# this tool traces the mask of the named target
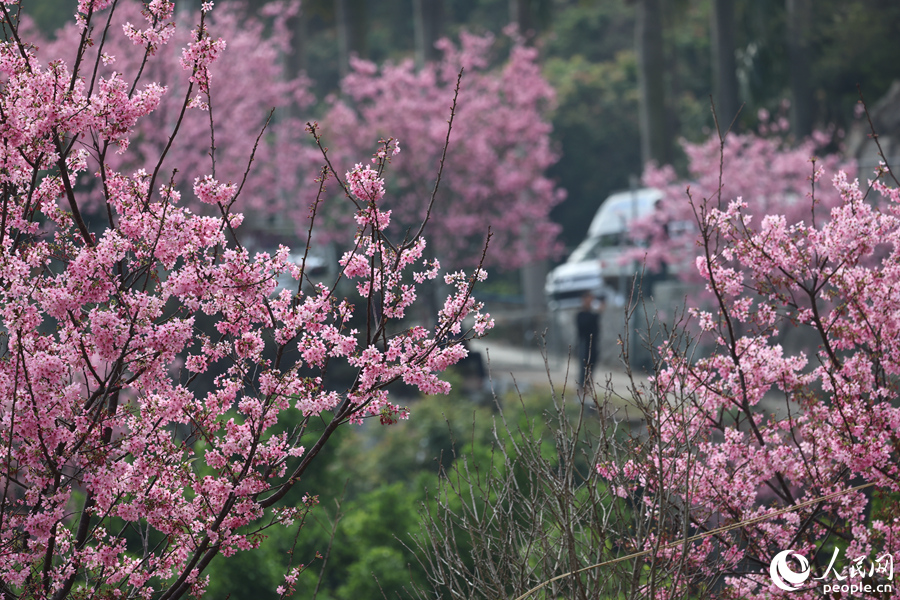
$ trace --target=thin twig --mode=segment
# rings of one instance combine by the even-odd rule
[[[870,138],[875,142],[878,149],[878,153],[884,163],[887,172],[891,177],[897,186],[900,187],[900,183],[890,167],[888,160],[884,153],[879,141],[879,137],[876,131],[861,90],[861,86],[857,83],[858,94],[871,130]]]
[[[448,126],[439,166],[438,172],[433,190],[426,212],[426,214],[417,232],[413,238],[406,243],[410,246],[413,245],[421,236],[430,216],[440,184],[445,161],[448,150],[453,121],[455,116],[462,77],[465,69],[461,68],[458,75],[453,98]]]

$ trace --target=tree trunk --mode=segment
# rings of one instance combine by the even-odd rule
[[[790,84],[792,97],[791,112],[792,129],[797,139],[809,136],[812,131],[812,115],[813,107],[811,87],[809,78],[810,66],[809,44],[810,32],[810,21],[812,17],[811,0],[786,0],[788,43],[788,47],[790,63]]]
[[[740,108],[736,71],[735,44],[734,0],[713,0],[711,18],[711,42],[714,90],[713,95],[718,120],[721,127],[724,132],[736,117]]]
[[[416,64],[419,69],[427,62],[438,60],[440,56],[434,44],[443,34],[444,9],[442,0],[412,0],[415,43],[415,54]]]
[[[338,67],[341,80],[348,74],[349,68],[349,36],[347,18],[347,8],[346,4],[348,0],[335,0],[335,18],[338,48]]]
[[[349,60],[352,54],[362,58],[367,58],[367,31],[368,19],[366,7],[366,0],[335,0],[335,16],[337,32],[339,71],[342,78],[349,72]]]
[[[290,77],[295,77],[298,73],[308,71],[306,43],[307,35],[307,19],[305,11],[302,7],[297,14],[288,21],[288,25],[292,33],[291,42],[291,53],[287,58],[287,64]]]
[[[519,32],[525,36],[530,31],[534,29],[534,22],[532,9],[530,0],[509,0],[509,5],[510,21],[516,23],[519,28]]]
[[[655,161],[659,164],[668,164],[671,160],[669,137],[666,130],[666,109],[664,87],[664,59],[660,0],[636,0],[636,50],[638,61],[638,80],[640,97],[639,120],[641,144],[641,154],[643,162]]]

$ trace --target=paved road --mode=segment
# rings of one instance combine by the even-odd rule
[[[518,346],[485,338],[468,342],[470,350],[480,352],[486,364],[494,391],[501,394],[516,386],[522,391],[533,389],[550,389],[551,385],[558,393],[575,394],[580,367],[577,358],[551,354],[542,353],[536,345],[532,347]],[[623,368],[617,369],[611,368],[599,364],[593,377],[599,389],[608,383],[619,398],[617,403],[630,396],[628,391],[630,381]],[[640,380],[646,380],[645,376],[635,376]]]
[[[543,355],[537,347],[517,346],[504,342],[484,338],[469,341],[470,350],[481,352],[490,373],[490,384],[498,397],[517,387],[522,392],[537,389],[550,390],[552,381],[553,389],[560,395],[564,390],[567,398],[575,398],[577,393],[578,360],[557,354]],[[632,408],[629,416],[635,416],[631,390],[632,384],[623,367],[616,369],[606,365],[598,365],[594,376],[598,398],[608,397],[610,404],[616,408]],[[772,413],[784,418],[786,412],[784,396],[774,390],[760,401],[756,408],[757,412]],[[645,384],[647,375],[636,372],[634,376],[636,385]],[[608,388],[612,394],[605,395]]]

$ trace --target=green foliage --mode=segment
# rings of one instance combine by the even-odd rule
[[[290,565],[308,564],[298,581],[295,599],[354,600],[396,596],[415,585],[426,589],[427,575],[412,549],[416,548],[414,536],[420,533],[421,511],[435,509],[438,496],[459,510],[464,497],[482,507],[499,500],[492,491],[483,499],[470,482],[453,479],[464,493],[447,497],[441,473],[452,475],[465,465],[484,471],[493,465],[497,473],[505,473],[503,453],[514,454],[526,438],[554,470],[561,466],[546,412],[551,406],[547,392],[505,398],[502,418],[494,409],[476,406],[456,390],[449,397],[429,397],[409,402],[412,418],[387,427],[372,419],[361,427],[339,431],[333,451],[315,462],[301,482],[292,503],[299,505],[302,494],[316,494],[322,503],[311,511],[301,528],[271,528],[259,551],[239,553],[232,557],[216,559],[210,569],[209,597],[236,600],[276,600],[275,590]],[[600,434],[597,423],[588,422],[580,432],[583,441]],[[534,476],[524,469],[511,474],[524,486]],[[577,470],[589,472],[592,465],[577,463]],[[470,547],[460,531],[461,551]],[[566,407],[573,418],[578,406]],[[457,380],[454,390],[463,388]]]
[[[618,446],[616,424],[609,419],[606,407],[598,414],[591,402],[551,400],[548,394],[533,395],[505,403],[503,411],[495,417],[495,444],[476,448],[453,463],[423,521],[420,558],[427,563],[429,587],[417,597],[489,598],[516,597],[535,585],[562,574],[619,555],[621,548],[610,542],[614,531],[625,530],[636,521],[629,504],[611,493],[609,486],[599,477],[595,464],[613,446]],[[625,564],[609,569],[591,570],[572,578],[564,577],[534,597],[557,598],[582,597],[617,597],[617,590],[627,589],[632,576]]]
[[[581,56],[588,62],[597,63],[615,60],[616,55],[625,49],[631,49],[634,43],[634,9],[621,0],[595,2],[583,1],[570,2],[564,7],[558,8],[553,23],[553,27],[544,37],[543,51],[548,58],[563,58]]]
[[[289,559],[287,555],[294,533],[288,529],[273,529],[264,543],[257,550],[250,552],[243,552],[227,558],[216,558],[208,570],[210,581],[206,594],[208,598],[225,598],[229,596],[232,600],[245,599],[278,599],[275,589],[281,582]]]
[[[47,33],[51,33],[57,30],[71,20],[75,12],[75,4],[61,0],[43,0],[34,5],[33,9],[30,9],[28,14],[33,18],[40,30]]]
[[[383,546],[377,546],[365,550],[357,559],[348,570],[346,578],[337,591],[335,598],[369,598],[374,597],[373,592],[388,591],[399,591],[408,586],[409,578],[406,564],[408,557],[396,549]],[[373,591],[373,580],[377,587]]]
[[[668,61],[666,66],[668,94],[670,99],[673,125],[673,134],[697,141],[704,139],[713,123],[710,108],[710,96],[712,88],[712,64],[710,34],[711,9],[708,2],[682,2],[677,11],[668,16],[664,38],[667,49]],[[681,162],[683,157],[677,156],[676,161]],[[728,117],[729,123],[733,115]]]
[[[480,33],[484,33],[489,31],[497,32],[504,26],[509,23],[509,6],[510,0],[444,0],[444,10],[449,17],[447,34],[456,34],[461,28]]]
[[[340,523],[334,542],[329,566],[323,583],[334,590],[334,597],[342,599],[373,598],[379,596],[379,587],[392,598],[404,586],[409,585],[411,575],[410,564],[415,561],[402,543],[410,543],[409,533],[417,528],[417,509],[423,497],[419,487],[398,482],[371,490],[348,504],[345,518]]]
[[[756,109],[763,108],[775,113],[783,98],[789,95],[789,72],[787,59],[785,2],[781,0],[760,0],[753,2],[748,0],[737,2],[735,7],[736,21],[742,25],[737,28],[736,51],[738,77],[741,101],[748,103],[741,115],[744,124],[755,124]]]
[[[438,489],[440,466],[449,467],[457,453],[485,453],[491,438],[491,411],[474,406],[457,392],[450,397],[429,397],[411,402],[412,419],[383,427],[374,418],[358,428],[340,428],[331,452],[316,459],[292,494],[296,505],[303,494],[316,494],[322,503],[312,510],[301,530],[280,528],[268,529],[269,536],[258,551],[241,553],[226,559],[217,559],[209,570],[211,577],[209,597],[223,598],[230,593],[231,600],[266,600],[279,598],[275,592],[290,564],[309,565],[298,581],[295,599],[313,598],[319,573],[323,571],[317,599],[330,600],[357,600],[364,598],[394,597],[413,581],[421,585],[426,579],[413,553],[404,546],[413,546],[411,535],[419,529],[419,512],[428,492]]]
[[[816,19],[813,29],[813,55],[815,62],[812,71],[812,79],[823,120],[846,126],[858,99],[857,84],[861,87],[868,100],[873,103],[886,92],[892,82],[900,77],[900,62],[896,45],[893,41],[900,26],[900,4],[892,0],[860,0],[853,2],[831,0],[822,6],[817,4],[814,13]]]

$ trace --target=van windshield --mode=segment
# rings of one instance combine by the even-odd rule
[[[644,216],[653,212],[656,202],[660,196],[660,192],[652,189],[648,189],[630,193],[626,192],[613,195],[604,202],[589,227],[589,236],[594,237],[613,232],[619,232],[628,229],[628,224],[633,220]]]
[[[602,251],[609,248],[620,247],[628,243],[627,239],[623,240],[623,236],[622,232],[611,232],[584,240],[572,253],[566,262],[574,263],[597,259],[601,257]]]

